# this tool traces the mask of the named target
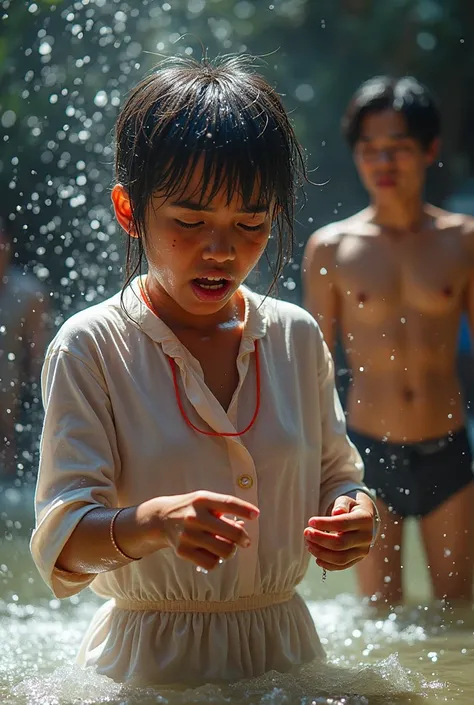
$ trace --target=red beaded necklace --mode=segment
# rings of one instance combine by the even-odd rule
[[[183,405],[180,394],[177,376],[177,366],[175,361],[172,357],[168,356],[168,360],[171,368],[174,387],[177,404],[181,414],[187,425],[197,432],[203,435],[217,437],[238,437],[243,435],[249,431],[255,423],[259,413],[261,397],[260,362],[258,345],[258,341],[256,338],[255,343],[256,386],[256,405],[254,413],[248,425],[242,431],[231,433],[223,433],[203,430],[194,425],[189,418]],[[146,290],[146,286],[140,281],[140,290],[144,301],[148,308],[158,317],[159,317]]]

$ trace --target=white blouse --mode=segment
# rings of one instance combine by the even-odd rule
[[[337,496],[362,488],[363,465],[357,452],[346,436],[345,419],[334,386],[333,363],[316,321],[300,307],[241,289],[246,303],[246,318],[237,361],[239,382],[227,413],[207,388],[200,365],[166,325],[143,304],[137,279],[121,294],[72,316],[61,328],[48,349],[42,379],[45,413],[36,501],[36,524],[30,547],[39,571],[57,597],[66,598],[88,587],[107,600],[92,621],[79,653],[79,662],[115,679],[156,683],[199,683],[256,676],[270,670],[284,671],[324,654],[310,616],[295,588],[304,577],[310,557],[302,534],[311,516],[324,514]],[[184,493],[204,489],[241,497],[260,507],[260,517],[246,525],[253,544],[207,575],[166,548],[124,567],[97,575],[65,573],[55,567],[58,556],[83,515],[98,506],[121,507],[135,505],[156,496]],[[248,426],[256,404],[255,341],[259,341],[261,381],[261,408],[255,424],[243,437],[202,436],[186,424],[177,405],[168,356],[176,361],[182,401],[189,419],[199,428],[232,434]]]

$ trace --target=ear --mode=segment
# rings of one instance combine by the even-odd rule
[[[427,149],[425,154],[427,166],[431,166],[439,156],[441,145],[441,141],[439,137],[436,137],[432,142]]]
[[[113,204],[116,218],[118,222],[123,229],[129,236],[137,238],[138,236],[134,227],[130,199],[128,193],[122,184],[116,184],[112,190],[111,197]]]

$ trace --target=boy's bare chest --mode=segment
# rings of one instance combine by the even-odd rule
[[[338,255],[337,280],[342,301],[349,305],[354,304],[360,309],[374,307],[384,309],[385,315],[389,315],[391,311],[408,307],[430,315],[443,315],[457,308],[469,275],[469,265],[459,237],[436,233],[402,241],[389,241],[376,237],[349,237],[341,245]]]

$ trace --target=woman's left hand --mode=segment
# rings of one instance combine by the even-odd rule
[[[329,516],[318,516],[310,519],[304,533],[305,540],[309,551],[316,559],[318,566],[329,571],[337,571],[351,567],[364,558],[368,553],[374,539],[374,523],[375,507],[368,495],[362,492],[357,492],[356,499],[344,495],[337,498],[334,503]]]

